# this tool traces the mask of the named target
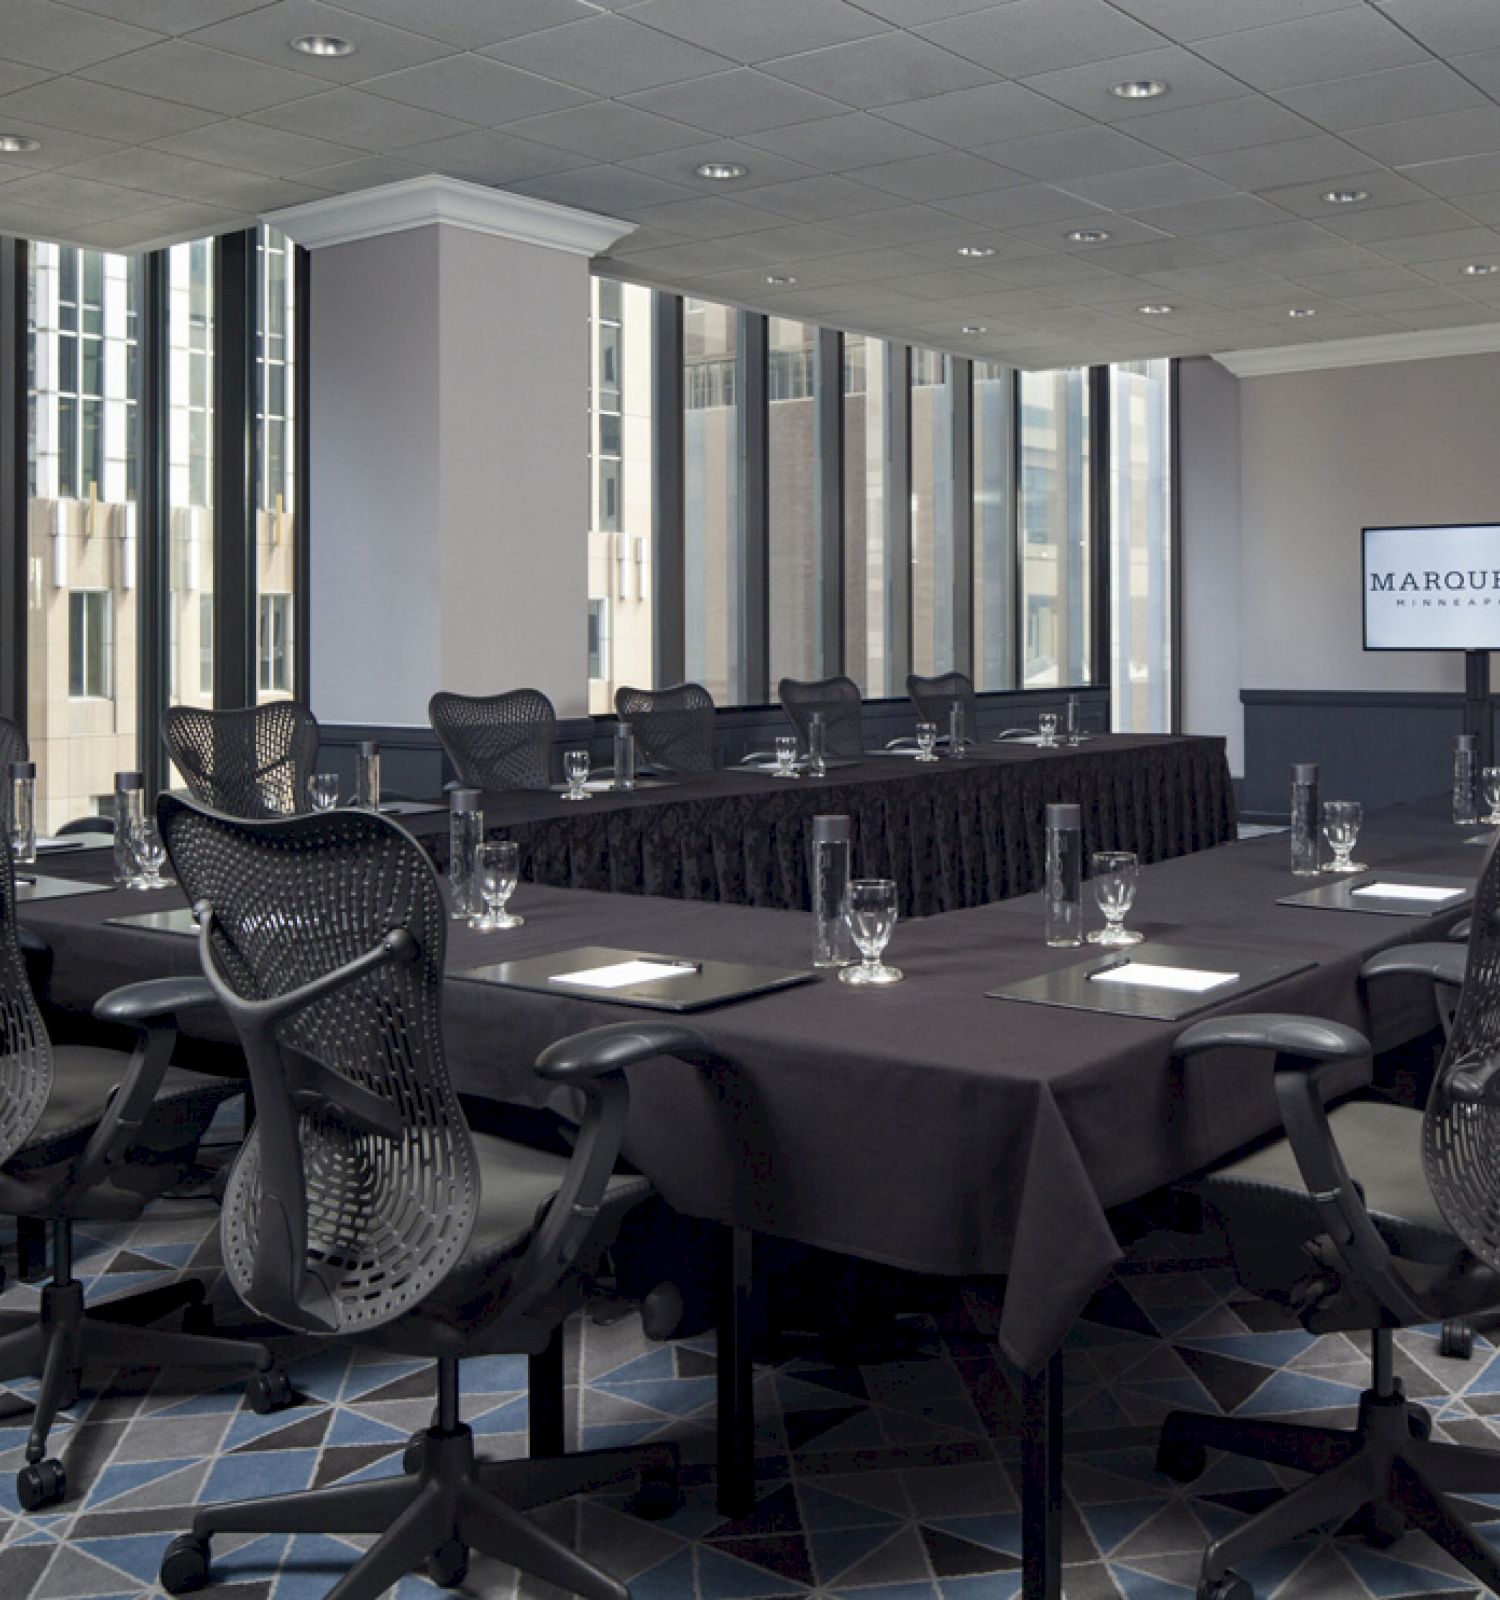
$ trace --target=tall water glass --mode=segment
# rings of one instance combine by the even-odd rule
[[[897,968],[882,963],[881,957],[894,929],[897,919],[896,884],[890,879],[852,879],[848,885],[845,902],[845,917],[854,942],[862,957],[861,964],[844,968],[838,973],[841,981],[856,985],[887,985],[901,981],[904,974]]]
[[[448,874],[451,903],[451,917],[464,921],[478,914],[482,908],[476,877],[478,849],[483,840],[484,824],[481,802],[481,791],[477,788],[463,788],[450,791],[450,832]]]
[[[567,801],[583,801],[589,798],[585,787],[590,773],[590,757],[587,749],[579,748],[565,752],[563,765],[567,788],[562,798]]]
[[[1500,767],[1489,766],[1482,769],[1481,777],[1486,813],[1482,820],[1489,825],[1500,825]]]
[[[378,743],[371,741],[363,741],[359,744],[356,762],[356,786],[355,805],[367,809],[378,810],[380,805],[381,783],[380,749]]]
[[[1082,944],[1082,888],[1081,807],[1075,803],[1053,803],[1046,806],[1044,884],[1045,940],[1050,947],[1074,947]]]
[[[325,772],[312,775],[308,781],[309,802],[314,812],[325,812],[336,808],[339,800],[340,786],[338,774]]]
[[[138,874],[130,839],[131,829],[144,817],[144,781],[142,772],[122,769],[114,774],[114,831],[112,844],[113,866],[113,880],[116,887],[129,887]]]
[[[918,753],[917,760],[921,762],[933,762],[938,759],[935,753],[935,748],[937,737],[937,724],[929,721],[917,722],[915,730]]]
[[[812,907],[814,922],[814,967],[846,967],[853,958],[853,947],[844,915],[844,905],[851,874],[851,819],[846,815],[820,815],[813,818],[811,855]]]
[[[965,709],[961,700],[954,700],[950,708],[949,719],[949,752],[951,757],[957,759],[964,757],[967,740]]]
[[[1478,760],[1476,747],[1477,739],[1473,734],[1457,735],[1455,748],[1452,793],[1452,818],[1456,825],[1472,825],[1478,821],[1476,786]]]
[[[514,840],[482,842],[477,853],[477,880],[484,907],[483,914],[471,920],[471,926],[482,931],[513,929],[524,925],[524,918],[506,912],[505,907],[517,884],[519,876],[519,846]]]
[[[35,793],[36,769],[35,762],[23,761],[10,764],[9,847],[13,861],[20,866],[36,862]]]
[[[1134,902],[1138,883],[1139,865],[1137,854],[1126,851],[1099,851],[1091,856],[1091,880],[1095,898],[1105,918],[1105,928],[1089,932],[1088,942],[1109,946],[1131,945],[1142,941],[1143,934],[1124,928],[1124,920]]]
[[[1294,875],[1309,876],[1320,873],[1319,829],[1320,821],[1319,794],[1319,769],[1317,763],[1295,763],[1292,768],[1290,824],[1291,871]]]
[[[1362,806],[1359,802],[1335,800],[1324,802],[1322,809],[1322,830],[1324,838],[1333,852],[1333,859],[1329,870],[1341,873],[1352,873],[1366,870],[1365,866],[1351,859],[1362,821]]]
[[[1078,695],[1071,694],[1067,697],[1065,715],[1065,740],[1068,745],[1075,746],[1080,743],[1082,735]]]
[[[806,767],[809,775],[820,777],[826,775],[826,730],[823,714],[815,712],[809,717],[808,732],[808,749]]]
[[[614,763],[613,776],[613,786],[615,790],[627,791],[634,790],[636,783],[636,743],[631,722],[620,722],[616,728],[613,744]]]

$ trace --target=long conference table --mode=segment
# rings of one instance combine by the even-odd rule
[[[633,1070],[625,1151],[681,1213],[724,1224],[730,1287],[720,1327],[719,1495],[734,1515],[753,1502],[750,1364],[742,1315],[757,1232],[955,1279],[1005,1278],[998,1345],[1021,1373],[1025,1600],[1055,1600],[1060,1591],[1062,1338],[1121,1253],[1109,1212],[1220,1159],[1278,1126],[1268,1060],[1249,1051],[1173,1060],[1177,1024],[986,998],[986,989],[1074,964],[1089,952],[1046,948],[1036,895],[901,923],[888,953],[907,981],[887,990],[858,990],[828,978],[690,1015],[719,1062],[699,1067],[665,1059]],[[514,902],[525,928],[486,935],[454,923],[447,950],[446,1036],[450,1070],[460,1091],[569,1111],[530,1071],[537,1052],[560,1035],[639,1014],[593,997],[501,987],[474,971],[494,961],[596,944],[682,957],[807,964],[811,920],[800,912],[523,885]],[[1309,1012],[1365,1028],[1378,1050],[1421,1036],[1435,1024],[1431,990],[1412,979],[1390,980],[1366,995],[1358,975],[1367,956],[1392,943],[1440,936],[1463,907],[1411,917],[1277,905],[1306,881],[1290,877],[1286,836],[1270,836],[1182,856],[1144,869],[1131,922],[1153,940],[1190,946],[1207,961],[1265,954],[1309,963],[1304,970],[1214,1010]],[[112,891],[22,903],[20,918],[53,946],[52,1003],[81,1013],[113,985],[197,969],[191,937],[109,924],[108,918],[182,905],[180,890]],[[1475,878],[1485,858],[1474,829],[1455,829],[1436,805],[1401,807],[1368,820],[1358,854],[1373,867]],[[88,878],[108,871],[103,851],[44,863],[42,871]],[[224,1020],[207,1011],[183,1021],[204,1038],[227,1038]]]
[[[650,782],[628,793],[594,791],[585,802],[568,802],[557,793],[516,791],[483,796],[487,832],[519,841],[529,880],[554,886],[796,910],[807,908],[808,824],[820,812],[847,814],[852,819],[856,871],[895,879],[904,914],[925,915],[979,905],[1036,889],[1041,884],[1043,816],[1049,801],[1077,801],[1083,808],[1085,850],[1125,848],[1149,863],[1224,842],[1235,835],[1235,806],[1223,739],[1214,737],[1103,734],[1070,748],[994,742],[976,746],[962,759],[917,764],[910,754],[870,753],[861,759],[833,762],[825,777],[784,780],[764,771],[735,768]],[[446,815],[411,818],[412,830],[429,841],[441,864],[446,854]]]

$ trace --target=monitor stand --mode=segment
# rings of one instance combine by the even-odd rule
[[[1465,675],[1464,732],[1475,734],[1480,767],[1494,764],[1493,712],[1490,673],[1490,656],[1488,651],[1465,651]]]

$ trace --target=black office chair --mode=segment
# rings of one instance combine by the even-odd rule
[[[642,762],[661,773],[705,773],[715,769],[714,745],[715,703],[709,691],[700,684],[690,682],[658,690],[622,687],[615,693],[615,708],[619,719],[631,722]]]
[[[161,726],[166,747],[192,795],[206,805],[235,816],[254,818],[290,815],[308,808],[308,785],[319,751],[319,726],[311,711],[296,701],[283,700],[235,710],[213,710],[182,705],[168,707]]]
[[[432,696],[429,705],[429,720],[462,785],[493,791],[516,789],[547,789],[551,780],[551,755],[557,717],[549,697],[536,689],[524,688],[491,696],[477,697],[442,691]]]
[[[807,681],[784,678],[778,683],[778,698],[805,749],[811,717],[816,713],[822,715],[824,723],[824,754],[836,757],[860,756],[864,751],[861,692],[854,680],[841,675],[819,680]]]
[[[965,673],[954,671],[930,677],[911,674],[906,679],[907,692],[916,710],[919,721],[931,722],[937,726],[940,740],[946,740],[949,731],[951,710],[956,701],[961,705],[964,719],[965,741],[970,744],[977,743],[978,725],[978,703],[972,678]]]
[[[1367,1541],[1385,1547],[1411,1526],[1427,1533],[1490,1590],[1500,1592],[1500,1559],[1445,1496],[1500,1493],[1500,1453],[1432,1441],[1428,1412],[1408,1403],[1393,1367],[1393,1330],[1477,1313],[1500,1299],[1500,933],[1500,858],[1492,847],[1477,893],[1468,971],[1426,1112],[1355,1099],[1328,1111],[1324,1099],[1369,1079],[1370,1046],[1350,1027],[1303,1017],[1245,1014],[1208,1019],[1183,1031],[1175,1048],[1184,1059],[1211,1049],[1251,1049],[1270,1053],[1285,1135],[1185,1185],[1220,1220],[1245,1286],[1290,1307],[1312,1333],[1370,1330],[1373,1374],[1353,1431],[1173,1411],[1162,1426],[1157,1464],[1183,1483],[1203,1472],[1208,1446],[1316,1475],[1211,1543],[1205,1554],[1198,1590],[1199,1600],[1251,1600],[1252,1590],[1232,1569],[1236,1564],[1324,1524],[1359,1516]]]
[[[252,1374],[248,1395],[256,1411],[274,1411],[292,1400],[288,1385],[265,1346],[209,1337],[204,1283],[187,1278],[86,1307],[82,1287],[72,1274],[74,1221],[129,1220],[192,1173],[197,1144],[222,1100],[243,1090],[243,1083],[170,1067],[179,1012],[213,1001],[212,991],[199,979],[166,979],[134,984],[104,996],[94,1010],[99,1019],[138,1030],[135,1052],[52,1044],[27,979],[17,927],[14,877],[8,851],[0,850],[0,1213],[51,1224],[50,1282],[43,1288],[39,1312],[0,1315],[0,1379],[36,1374],[41,1380],[16,1494],[25,1510],[39,1510],[65,1498],[68,1481],[63,1463],[47,1455],[48,1436],[58,1413],[77,1403],[84,1365],[211,1368]],[[184,1309],[192,1332],[174,1333],[151,1325]]]
[[[583,1111],[571,1158],[470,1131],[447,1074],[440,1017],[447,914],[436,872],[418,842],[388,818],[349,810],[261,824],[219,817],[168,794],[157,809],[174,868],[200,915],[200,959],[244,1044],[259,1117],[231,1175],[221,1223],[226,1266],[237,1292],[259,1313],[298,1331],[436,1359],[438,1404],[433,1425],[408,1445],[404,1475],[259,1501],[205,1506],[163,1559],[162,1584],[176,1595],[208,1581],[211,1536],[228,1531],[375,1533],[380,1537],[335,1588],[339,1600],[371,1600],[424,1562],[438,1584],[456,1586],[473,1547],[591,1600],[625,1600],[626,1589],[519,1513],[528,1506],[633,1478],[643,1459],[638,1449],[562,1455],[562,1321],[583,1300],[584,1273],[650,1185],[614,1171],[630,1096],[623,1069],[665,1054],[702,1059],[699,1038],[678,1024],[621,1023],[557,1042],[541,1055],[536,1070],[559,1089],[571,1088]],[[459,1359],[476,1354],[525,1353],[530,1359],[533,1458],[504,1464],[476,1460],[472,1435],[459,1416]],[[657,1446],[653,1469],[675,1472],[675,1454]]]

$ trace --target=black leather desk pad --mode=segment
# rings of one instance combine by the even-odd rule
[[[110,925],[185,936],[196,936],[198,929],[191,910],[186,907],[177,907],[172,909],[111,917],[104,920]]]
[[[1279,905],[1350,912],[1424,918],[1465,908],[1472,902],[1475,880],[1446,874],[1372,869],[1350,875],[1342,875],[1335,880],[1277,899]],[[1354,890],[1378,882],[1460,890],[1452,898],[1441,900],[1388,900],[1372,895],[1353,895]]]
[[[16,899],[22,903],[111,891],[114,885],[92,883],[81,880],[61,879],[33,873],[29,869],[16,873]]]

